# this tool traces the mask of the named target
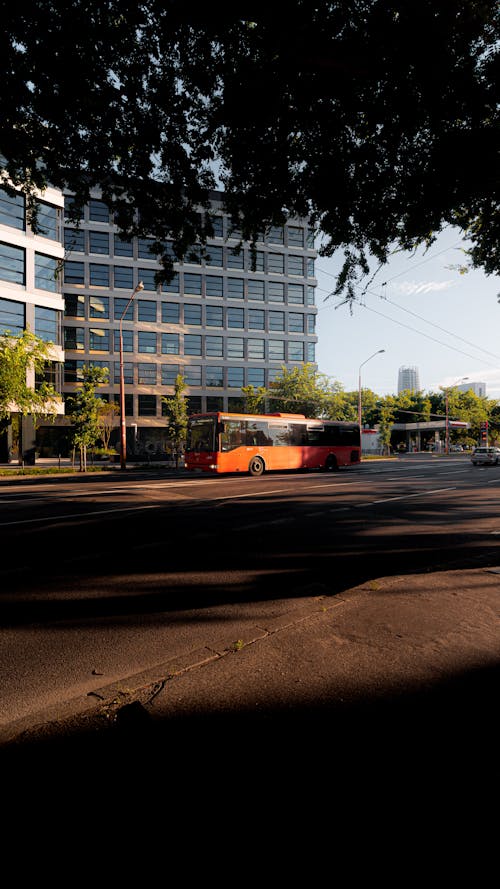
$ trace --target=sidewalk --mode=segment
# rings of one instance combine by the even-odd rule
[[[117,753],[134,750],[134,756],[155,751],[175,763],[183,762],[195,745],[198,756],[218,762],[242,745],[265,770],[271,761],[283,763],[283,750],[314,767],[318,760],[340,767],[339,782],[345,769],[355,764],[356,774],[397,779],[403,774],[421,780],[498,781],[497,707],[500,672],[500,568],[492,566],[405,576],[383,577],[333,596],[312,595],[306,605],[296,610],[291,600],[288,612],[253,628],[244,639],[221,638],[220,643],[189,652],[144,674],[133,676],[61,709],[60,718],[18,727],[18,733],[7,742],[0,737],[0,757],[10,752],[19,755],[56,753]]]

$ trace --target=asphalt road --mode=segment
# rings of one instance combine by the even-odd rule
[[[220,640],[243,640],[250,626],[278,620],[319,598],[339,596],[345,590],[381,577],[448,567],[453,569],[500,561],[498,499],[500,467],[473,468],[466,454],[447,457],[411,457],[385,462],[372,462],[338,473],[269,474],[263,477],[167,478],[160,472],[61,477],[11,479],[0,482],[1,528],[4,558],[0,574],[1,670],[0,730],[61,708],[108,685],[155,668]]]

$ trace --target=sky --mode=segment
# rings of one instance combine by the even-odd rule
[[[316,360],[319,372],[340,383],[346,391],[358,390],[360,369],[362,387],[371,389],[380,396],[397,394],[399,367],[414,366],[418,368],[421,387],[426,393],[463,382],[485,382],[487,398],[500,399],[500,304],[497,298],[500,293],[500,278],[477,270],[462,274],[454,267],[465,263],[463,249],[466,244],[458,230],[450,228],[441,233],[427,252],[422,249],[413,254],[398,253],[379,271],[370,284],[367,279],[359,288],[360,299],[350,311],[349,305],[340,305],[341,298],[329,296],[335,285],[335,277],[341,265],[340,257],[316,258],[316,303],[318,308]],[[362,293],[364,283],[369,285],[364,297]]]

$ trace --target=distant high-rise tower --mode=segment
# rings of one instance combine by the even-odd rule
[[[468,382],[457,386],[458,391],[465,392],[472,390],[475,395],[482,397],[486,397],[486,382]]]
[[[414,392],[420,391],[420,387],[419,372],[417,366],[403,366],[399,368],[398,379],[398,394],[407,390]]]

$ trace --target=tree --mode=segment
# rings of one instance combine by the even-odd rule
[[[369,272],[371,257],[383,265],[393,249],[409,250],[432,241],[444,225],[458,226],[471,243],[468,262],[492,275],[500,271],[500,225],[498,159],[500,9],[497,0],[460,0],[437,3],[433,0],[347,0],[338,3],[289,0],[285,15],[273,4],[253,6],[253,19],[245,19],[238,8],[196,12],[176,0],[166,3],[155,0],[33,0],[29,5],[4,2],[2,9],[0,114],[2,123],[0,149],[7,160],[5,184],[15,183],[28,195],[28,212],[36,217],[35,189],[50,183],[74,192],[74,220],[94,186],[100,186],[125,237],[135,233],[156,238],[152,252],[162,252],[166,277],[172,273],[172,256],[180,257],[212,231],[207,207],[210,191],[220,184],[225,192],[225,206],[246,239],[292,215],[310,218],[311,226],[325,235],[322,253],[340,252],[344,259],[334,292],[355,299],[358,279]],[[78,78],[74,77],[74,58],[78,58]]]
[[[119,405],[113,402],[109,402],[99,399],[97,422],[103,447],[105,451],[110,451],[110,440],[112,431],[115,424],[115,420],[120,411]]]
[[[180,374],[176,376],[174,387],[174,395],[171,397],[163,397],[162,401],[166,406],[169,419],[167,428],[169,436],[175,447],[175,464],[177,469],[179,464],[179,455],[181,447],[185,444],[188,422],[188,408],[186,399],[183,394],[186,387],[183,376]]]
[[[74,446],[79,447],[80,461],[80,471],[87,472],[87,448],[94,446],[101,436],[100,415],[102,400],[96,394],[97,387],[107,382],[108,378],[108,369],[91,365],[83,369],[83,383],[77,391],[68,401],[68,414],[73,427],[72,436]]]
[[[271,411],[303,414],[309,418],[324,417],[331,394],[331,387],[327,376],[318,372],[310,363],[299,367],[294,367],[289,370],[284,365],[279,374],[267,391],[267,399]]]
[[[0,419],[7,419],[13,411],[23,415],[32,415],[36,421],[39,417],[55,416],[60,397],[52,385],[44,382],[35,385],[35,375],[43,376],[46,365],[51,359],[50,343],[46,343],[29,330],[25,330],[22,334],[12,336],[8,330],[0,336]]]

